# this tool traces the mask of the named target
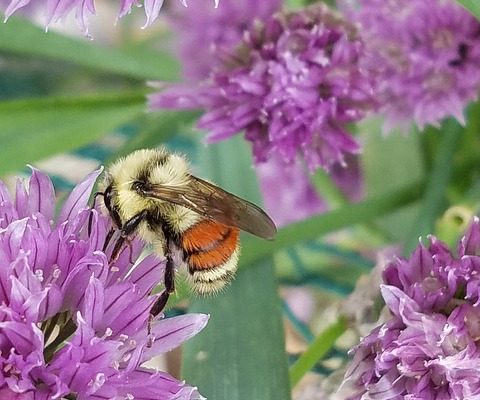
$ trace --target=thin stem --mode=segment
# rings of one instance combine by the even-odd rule
[[[349,202],[347,198],[334,181],[331,174],[329,174],[322,169],[318,169],[311,178],[311,182],[319,196],[325,201],[330,209],[335,209],[348,206]],[[388,242],[388,235],[371,221],[363,223],[359,228],[360,228],[359,232],[364,236],[379,242],[382,243]]]
[[[427,180],[426,187],[419,215],[413,228],[409,233],[403,253],[408,254],[417,246],[419,237],[432,233],[435,222],[445,208],[445,196],[448,184],[453,174],[453,160],[455,152],[458,146],[463,129],[457,122],[450,120],[444,125],[444,129],[437,133],[442,135],[441,140],[433,165],[430,175]]]
[[[348,201],[343,193],[333,181],[331,175],[326,172],[322,169],[318,169],[312,177],[311,181],[317,192],[327,203],[330,208],[335,208],[340,207],[346,205]]]
[[[315,365],[333,346],[338,338],[344,333],[347,328],[346,318],[340,317],[337,321],[328,327],[319,335],[315,339],[308,348],[296,361],[290,368],[289,373],[291,387],[294,387],[306,373],[312,369]]]
[[[298,319],[287,303],[284,300],[282,303],[282,309],[284,313],[295,329],[306,341],[311,342],[315,339],[309,328],[306,324]]]

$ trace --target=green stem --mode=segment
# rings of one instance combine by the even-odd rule
[[[315,365],[333,346],[338,338],[344,333],[347,328],[346,318],[340,317],[337,321],[328,327],[319,335],[317,337],[308,348],[297,360],[290,368],[289,373],[291,387],[294,387],[306,373],[312,369]]]
[[[315,188],[317,192],[327,203],[330,208],[334,208],[343,206],[347,204],[348,202],[346,198],[342,192],[338,187],[333,181],[331,175],[326,172],[322,169],[318,169],[312,177],[311,181]]]
[[[344,194],[333,180],[332,175],[327,173],[322,169],[318,169],[311,178],[311,182],[320,197],[325,200],[330,210],[331,209],[348,206],[349,202]],[[382,230],[371,221],[365,221],[359,228],[359,232],[363,237],[367,237],[375,242],[382,243],[388,242],[388,234]]]
[[[445,209],[445,196],[448,184],[453,174],[453,160],[463,129],[456,121],[449,120],[444,126],[444,129],[438,133],[442,135],[441,140],[433,165],[430,175],[428,178],[419,215],[413,228],[409,233],[403,253],[408,254],[417,246],[419,237],[424,236],[433,232],[435,221]]]
[[[239,263],[240,267],[245,267],[257,261],[266,257],[279,250],[293,245],[302,241],[315,239],[325,234],[360,223],[364,223],[398,209],[411,203],[418,199],[421,195],[422,181],[409,185],[400,189],[353,204],[350,204],[338,209],[300,222],[289,225],[280,229],[274,241],[268,242],[259,240],[252,237],[245,237],[242,242],[243,251]]]
[[[296,331],[308,342],[311,342],[315,339],[309,328],[307,324],[297,318],[295,314],[289,306],[284,300],[282,306],[283,313],[293,326]]]

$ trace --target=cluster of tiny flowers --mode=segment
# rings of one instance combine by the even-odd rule
[[[169,21],[178,43],[179,55],[182,61],[183,75],[187,81],[198,81],[208,77],[212,69],[218,67],[223,54],[228,54],[239,44],[243,36],[244,31],[253,26],[255,20],[265,20],[280,8],[282,0],[269,0],[259,1],[255,0],[231,1],[223,1],[218,8],[209,7],[202,3],[206,1],[195,0],[189,3],[188,9],[178,6],[169,12]]]
[[[247,140],[252,142],[255,162],[265,162],[273,153],[277,154],[287,163],[294,163],[300,154],[311,171],[319,167],[327,169],[337,163],[343,164],[345,155],[359,152],[359,146],[346,129],[347,124],[358,121],[374,104],[370,80],[360,70],[358,62],[363,50],[363,45],[352,26],[331,11],[323,4],[316,4],[297,12],[278,13],[262,23],[258,22],[245,34],[241,43],[232,53],[223,55],[223,61],[202,84],[194,88],[184,85],[170,87],[159,93],[150,96],[150,108],[205,109],[205,113],[199,121],[199,127],[210,132],[207,139],[212,142],[224,139],[243,131]]]
[[[151,255],[138,260],[142,247],[140,242],[134,241],[130,250],[124,251],[115,263],[109,262],[112,244],[103,249],[110,226],[109,219],[90,209],[87,204],[93,185],[100,171],[95,171],[73,190],[54,221],[55,196],[51,179],[34,168],[27,186],[18,181],[14,200],[10,195],[4,184],[0,181],[0,399],[34,400],[60,399],[95,400],[148,399],[191,400],[201,398],[197,390],[175,379],[166,373],[146,368],[142,365],[154,356],[170,350],[200,331],[206,324],[208,317],[199,313],[158,320],[152,324],[152,336],[147,336],[147,323],[150,308],[157,297],[149,294],[161,275],[165,264]],[[131,259],[137,261],[132,269]]]
[[[432,399],[443,400],[480,398],[480,346],[478,340],[480,336],[480,221],[477,217],[458,244],[457,256],[435,237],[429,237],[429,246],[420,244],[409,259],[397,259],[387,265],[383,273],[384,283],[381,287],[381,292],[391,316],[385,323],[372,331],[354,350],[354,357],[339,393],[341,399],[413,399]]]
[[[395,127],[406,129],[412,120],[421,128],[428,124],[438,125],[443,118],[451,116],[464,123],[463,108],[477,97],[480,86],[480,23],[454,0],[398,0],[394,1],[374,0],[343,0],[350,3],[345,9],[350,18],[359,24],[359,29],[366,45],[364,66],[376,80],[375,90],[380,104],[380,111],[386,118],[385,131]]]
[[[82,32],[88,35],[88,18],[96,13],[94,0],[30,0],[0,0],[0,7],[4,12],[5,20],[18,11],[29,14],[29,11],[35,13],[43,10],[46,20],[45,24],[47,28],[51,24],[59,21],[74,11],[76,20]],[[164,0],[145,0],[141,2],[137,0],[121,0],[118,14],[118,18],[124,17],[125,15],[129,14],[134,6],[143,6],[146,17],[144,28],[152,24],[158,17],[163,4]],[[183,5],[187,7],[187,0],[180,0]],[[218,0],[215,0],[215,7],[218,6]]]

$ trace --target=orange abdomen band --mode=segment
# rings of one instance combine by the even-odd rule
[[[213,268],[221,265],[229,259],[238,246],[239,234],[239,229],[232,227],[210,220],[205,220],[196,224],[183,233],[182,237],[181,244],[186,256],[186,260],[191,270],[203,270]]]

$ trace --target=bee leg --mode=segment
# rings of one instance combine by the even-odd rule
[[[90,213],[89,217],[88,226],[88,236],[90,236],[91,235],[93,219],[93,213]],[[102,192],[96,192],[93,197],[93,203],[91,208],[92,210],[95,209],[96,201],[97,197],[100,196],[104,196],[104,193]]]
[[[115,231],[113,227],[112,227],[107,234],[103,247],[103,251],[105,251]],[[90,213],[88,223],[88,236],[90,236],[92,231],[93,217],[93,213]],[[91,209],[95,209],[96,201],[98,196],[104,196],[106,195],[102,192],[96,192],[93,197],[93,203]]]
[[[123,245],[125,241],[125,237],[121,236],[120,236],[115,243],[114,247],[113,248],[112,253],[110,257],[109,263],[110,265],[116,262],[118,259],[121,253]]]
[[[166,259],[166,263],[164,275],[164,285],[165,287],[163,291],[155,302],[150,310],[147,329],[148,335],[152,334],[151,333],[151,327],[153,320],[159,313],[163,311],[168,301],[169,297],[175,290],[175,278],[174,280],[175,268],[174,270],[175,265],[171,255],[170,248],[170,238],[166,235],[166,244],[164,247],[164,252]],[[148,346],[150,348],[152,343],[150,341]]]
[[[127,245],[129,249],[129,263],[133,265],[134,263],[134,261],[132,257],[133,253],[132,241],[131,238],[127,237],[126,240]]]
[[[145,210],[135,215],[123,224],[120,230],[120,236],[117,240],[112,251],[112,254],[110,258],[110,264],[111,264],[118,260],[123,246],[126,240],[128,243],[128,237],[132,235],[141,222],[147,217],[148,211]]]
[[[165,270],[164,280],[165,288],[150,310],[150,316],[153,318],[157,316],[165,307],[170,295],[175,291],[174,282],[174,265],[172,259],[167,259]]]
[[[115,231],[116,230],[112,227],[107,234],[102,250],[104,252],[105,252],[107,247],[110,242],[111,238],[112,238]]]
[[[132,243],[130,239],[131,238],[120,236],[115,243],[115,245],[111,255],[109,263],[112,264],[117,261],[120,256],[120,255],[125,249],[124,243],[125,244],[126,243],[130,251],[129,256],[129,262],[130,264],[134,264],[132,257],[133,250],[132,249]]]

